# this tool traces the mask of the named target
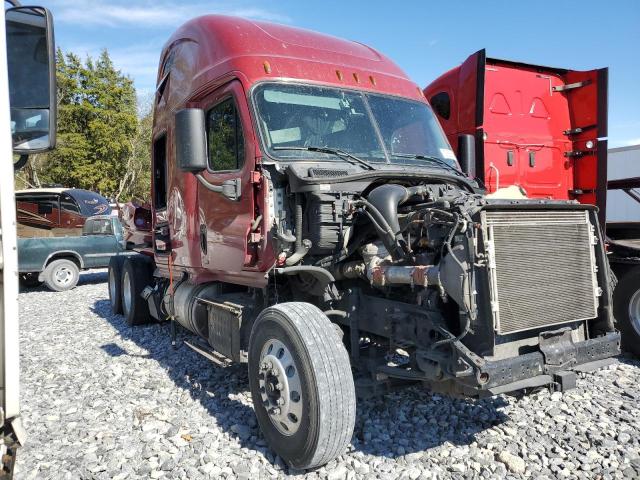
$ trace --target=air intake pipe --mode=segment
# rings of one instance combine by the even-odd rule
[[[406,254],[408,250],[401,233],[398,218],[398,207],[414,195],[422,194],[426,193],[426,188],[422,186],[410,187],[406,187],[395,184],[384,184],[372,190],[367,197],[368,202],[376,209],[386,222],[390,228],[391,232],[382,232],[381,239],[395,260],[401,258]]]

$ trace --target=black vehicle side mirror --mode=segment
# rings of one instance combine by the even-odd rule
[[[207,147],[205,125],[205,115],[203,109],[188,108],[178,111],[175,115],[175,130],[176,158],[179,168],[184,171],[195,173],[206,169],[207,165]]]
[[[11,125],[14,154],[25,155],[47,151],[55,147],[57,106],[56,95],[56,71],[54,34],[51,13],[44,7],[16,7],[5,10],[8,77],[10,98]]]
[[[175,130],[176,158],[179,168],[183,171],[194,173],[199,182],[206,188],[212,192],[219,193],[232,200],[239,200],[241,195],[241,182],[239,178],[224,181],[222,185],[215,185],[210,183],[199,173],[207,168],[207,145],[205,125],[205,115],[203,109],[188,108],[178,111],[175,115]]]
[[[465,174],[472,179],[476,179],[476,169],[475,146],[475,136],[468,134],[462,134],[458,136],[458,159],[462,169]]]

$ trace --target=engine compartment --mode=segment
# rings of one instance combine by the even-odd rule
[[[594,210],[574,202],[558,201],[489,199],[471,185],[453,176],[392,174],[384,171],[367,175],[356,169],[297,165],[284,170],[267,170],[270,185],[271,233],[276,251],[275,294],[278,300],[291,299],[309,301],[327,312],[349,338],[352,358],[357,359],[368,350],[368,357],[378,357],[377,370],[388,368],[387,358],[401,354],[400,371],[419,372],[421,380],[469,379],[474,388],[492,383],[483,370],[491,362],[509,361],[541,351],[542,334],[556,328],[568,330],[571,342],[584,342],[614,331],[609,308],[608,273]],[[571,282],[578,282],[585,300],[593,309],[579,312],[569,311],[567,302],[553,302]],[[554,240],[544,233],[558,228],[571,239],[554,249]],[[537,373],[517,368],[502,378],[502,383]],[[538,268],[546,255],[566,269]],[[571,276],[571,262],[582,262],[584,267],[579,275]],[[554,318],[544,319],[545,304],[559,313]],[[581,235],[570,237],[577,228]],[[543,320],[534,322],[534,313]],[[528,310],[536,301],[535,312]]]

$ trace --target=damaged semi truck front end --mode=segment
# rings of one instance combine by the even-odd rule
[[[295,180],[286,183],[301,204],[304,200],[303,239],[322,237],[326,255],[314,255],[313,246],[304,257],[314,269],[280,269],[284,273],[296,273],[290,280],[294,287],[325,311],[335,312],[331,319],[344,327],[353,362],[371,375],[359,378],[359,386],[375,389],[389,380],[424,381],[434,389],[480,396],[545,385],[564,390],[576,384],[572,369],[594,369],[619,351],[619,334],[614,330],[610,309],[610,279],[595,209],[560,201],[487,199],[455,176],[435,178],[428,172],[417,169],[408,177],[380,178],[381,171],[358,172],[356,185],[347,173],[337,179],[301,178],[295,165],[290,169]],[[327,270],[335,282],[313,271],[319,267]],[[330,242],[327,230],[334,232]]]
[[[209,15],[187,23],[168,41],[161,58],[154,118],[152,216],[153,234],[150,244],[136,247],[141,254],[113,259],[109,271],[111,307],[134,326],[151,318],[174,321],[200,338],[187,344],[217,362],[248,362],[250,388],[259,425],[270,447],[296,468],[311,468],[328,462],[347,448],[355,421],[355,391],[377,392],[392,384],[422,382],[435,389],[478,396],[543,385],[570,388],[575,368],[593,368],[619,351],[619,335],[612,327],[609,272],[595,209],[569,201],[487,199],[482,188],[462,170],[421,90],[390,60],[366,46],[284,26]],[[464,137],[458,160],[467,167],[474,165],[472,139]]]

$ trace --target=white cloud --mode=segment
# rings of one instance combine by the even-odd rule
[[[231,15],[278,22],[286,22],[290,21],[289,17],[266,9],[250,6],[231,5],[222,3],[216,4],[201,2],[181,2],[168,0],[158,1],[141,0],[137,2],[118,3],[114,1],[98,0],[53,0],[51,7],[56,22],[74,24],[84,26],[100,26],[113,28],[126,27],[154,28],[159,27],[176,26],[190,19],[203,14],[212,13]]]

